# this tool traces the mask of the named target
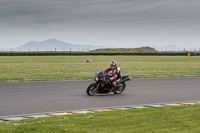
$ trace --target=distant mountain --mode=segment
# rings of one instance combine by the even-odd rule
[[[2,51],[89,51],[102,48],[116,48],[118,47],[112,46],[105,46],[101,45],[97,46],[90,45],[86,45],[72,44],[57,40],[58,39],[49,39],[41,42],[31,41],[19,47],[7,49],[3,49]],[[144,47],[149,47],[153,48],[158,51],[200,51],[200,47],[178,47],[174,45],[169,45],[161,47],[155,46],[141,46]],[[132,46],[128,48],[137,48],[139,47],[137,47]],[[121,46],[118,48],[126,48],[124,47],[126,46]],[[127,48],[129,47],[126,47]]]
[[[25,44],[19,47],[3,50],[6,51],[12,51],[10,50],[15,51],[71,51],[69,50],[74,51],[85,51],[92,50],[100,48],[104,48],[107,46],[100,46],[84,45],[72,44],[57,40],[58,39],[48,39],[50,40],[46,40],[41,42],[32,41]]]

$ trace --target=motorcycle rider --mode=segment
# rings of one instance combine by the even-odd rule
[[[112,87],[111,91],[116,91],[118,86],[120,86],[118,84],[121,79],[121,74],[120,69],[117,65],[117,62],[113,60],[112,62],[111,60],[110,67],[104,70],[106,72],[112,71],[111,74],[112,77],[108,79],[112,82],[113,89]]]

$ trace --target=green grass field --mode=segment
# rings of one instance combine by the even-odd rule
[[[121,69],[122,73],[127,73],[133,78],[156,78],[179,77],[200,77],[200,57],[196,56],[119,56],[0,56],[0,82],[17,82],[59,80],[70,80],[93,79],[95,73],[102,69],[108,68],[111,60],[116,60]],[[133,110],[129,110],[106,112],[101,112],[92,114],[64,116],[56,116],[48,118],[31,119],[19,121],[0,122],[0,133],[28,133],[26,132],[35,133],[53,133],[57,132],[58,133],[63,132],[74,133],[108,133],[113,132],[117,133],[132,132],[136,133],[139,132],[149,132],[156,133],[154,132],[177,133],[177,132],[184,133],[193,133],[200,132],[199,122],[200,124],[200,113],[199,115],[200,105],[194,105],[192,106],[181,106],[154,108],[149,108]],[[83,62],[90,57],[94,61],[90,63]]]
[[[171,106],[156,108],[149,108],[130,110],[103,112],[94,113],[77,115],[55,116],[47,118],[30,119],[18,121],[0,122],[0,132],[3,133],[54,133],[115,133],[200,133],[200,127],[199,125],[200,121],[200,115],[199,111],[200,109],[200,105],[193,105],[191,106]]]
[[[196,56],[189,56],[191,57],[185,56],[0,56],[0,82],[15,82],[38,81],[47,81],[52,80],[50,81],[61,80],[85,80],[94,78],[95,73],[102,69],[108,68],[111,60],[116,60],[121,69],[122,73],[126,73],[130,75],[130,77],[135,78],[156,78],[179,77],[200,77],[200,57]],[[90,57],[94,61],[90,63],[83,62]]]

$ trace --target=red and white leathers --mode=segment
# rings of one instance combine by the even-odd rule
[[[106,72],[111,71],[112,69],[111,75],[112,73],[112,77],[109,79],[112,81],[112,85],[115,87],[117,87],[117,84],[120,80],[121,78],[120,69],[118,66],[113,69],[110,67],[104,70]]]

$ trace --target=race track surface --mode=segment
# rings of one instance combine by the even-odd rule
[[[86,93],[86,89],[89,84],[93,82],[92,80],[78,81],[64,81],[40,82],[6,83],[0,83],[0,116],[17,115],[22,114],[26,114],[48,112],[61,111],[81,109],[95,108],[106,107],[118,106],[133,105],[146,104],[161,103],[183,101],[193,101],[200,100],[200,78],[162,78],[160,79],[131,79],[131,81],[126,82],[127,86],[126,90],[120,95],[116,95],[112,93],[108,94],[92,96],[88,96]]]

